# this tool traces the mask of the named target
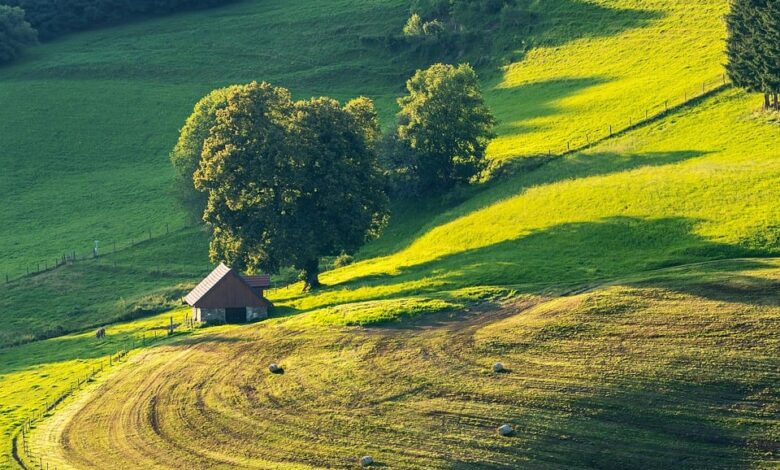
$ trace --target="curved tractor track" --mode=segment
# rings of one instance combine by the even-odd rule
[[[61,409],[59,423],[38,439],[58,456],[59,468],[354,468],[360,455],[372,455],[380,465],[392,468],[569,468],[643,466],[730,468],[753,462],[760,453],[771,463],[777,444],[777,422],[767,418],[780,399],[766,384],[777,383],[776,360],[766,353],[753,357],[756,348],[779,352],[773,333],[779,330],[776,305],[747,306],[736,302],[726,309],[723,302],[664,289],[613,286],[607,294],[586,293],[545,303],[539,299],[465,313],[436,316],[404,328],[296,328],[293,322],[277,322],[207,334],[137,356],[80,402]],[[745,345],[718,333],[733,329],[737,321],[751,334]],[[506,421],[518,431],[511,438],[498,437],[494,429]],[[494,374],[490,366],[499,359],[509,367],[509,373]],[[281,363],[285,373],[274,375],[266,370],[270,362]],[[598,311],[605,299],[622,299]],[[695,301],[696,311],[679,307]],[[754,428],[744,425],[745,419],[755,421]]]

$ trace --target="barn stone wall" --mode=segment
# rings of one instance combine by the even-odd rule
[[[193,308],[195,321],[206,323],[226,323],[226,313],[224,308],[213,308],[209,309],[205,308]]]
[[[268,318],[267,307],[263,306],[264,307],[247,307],[247,321],[253,321]]]

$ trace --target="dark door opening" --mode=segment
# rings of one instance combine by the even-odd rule
[[[231,324],[238,323],[246,323],[246,308],[226,308],[225,314],[226,322]]]

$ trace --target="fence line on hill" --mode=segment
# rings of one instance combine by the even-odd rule
[[[108,355],[105,359],[100,361],[100,366],[92,366],[91,371],[83,377],[78,378],[54,399],[46,403],[42,411],[35,412],[25,420],[12,437],[12,455],[17,464],[24,469],[49,470],[57,470],[57,467],[47,460],[46,456],[31,446],[29,435],[36,424],[40,422],[63,401],[77,392],[85,385],[94,380],[102,371],[119,363],[138,345],[139,347],[146,346],[174,334],[176,325],[174,325],[171,316],[171,323],[160,328],[168,332],[158,335],[156,329],[148,338],[145,334],[136,342],[135,338],[126,340],[124,345],[117,352]],[[185,319],[181,325],[191,329],[195,328],[193,324]]]
[[[558,155],[562,156],[581,151],[610,138],[618,136],[662,117],[670,112],[727,87],[731,83],[726,74],[721,74],[716,77],[701,82],[701,84],[684,89],[682,94],[646,108],[638,110],[633,114],[629,115],[628,120],[622,123],[610,124],[605,124],[596,129],[582,130],[568,137],[564,143],[562,142],[560,147],[551,147],[547,152],[548,156]]]
[[[161,239],[176,231],[197,227],[192,225],[183,225],[177,228],[171,228],[167,222],[164,227],[154,228],[148,227],[125,237],[118,237],[107,242],[98,240],[97,248],[70,250],[53,259],[49,258],[32,262],[25,263],[19,274],[13,275],[7,271],[3,273],[0,282],[6,285],[18,280],[48,272],[65,265],[92,260],[98,260],[102,257],[134,248],[143,243]]]
[[[725,74],[721,74],[716,77],[703,81],[698,85],[683,90],[683,94],[631,114],[626,122],[602,125],[598,128],[578,131],[554,147],[547,149],[547,156],[562,156],[581,151],[612,137],[618,136],[659,118],[674,110],[728,86],[730,82]],[[108,255],[132,248],[142,243],[158,239],[170,234],[170,225],[166,222],[164,231],[158,231],[149,227],[124,239],[130,238],[130,243],[113,241],[101,242],[103,247],[110,246],[110,250],[104,250],[98,247],[97,251],[90,250],[80,251],[72,250],[54,259],[51,263],[47,260],[25,263],[24,272],[13,277],[9,272],[4,273],[5,284],[52,270],[67,264],[96,259],[103,255]],[[173,230],[179,230],[196,227],[185,225]],[[4,279],[0,278],[0,284]]]

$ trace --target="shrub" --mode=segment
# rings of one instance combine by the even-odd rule
[[[19,57],[25,47],[36,44],[37,42],[37,33],[25,19],[25,12],[21,8],[8,6],[4,5],[0,5],[0,63],[9,62]]]
[[[409,18],[402,31],[404,36],[409,37],[418,37],[424,35],[423,28],[423,23],[420,16],[416,12],[409,17]]]
[[[334,259],[334,268],[340,268],[352,264],[354,261],[354,257],[346,253],[342,253]]]

